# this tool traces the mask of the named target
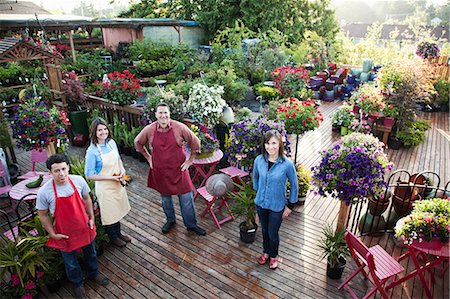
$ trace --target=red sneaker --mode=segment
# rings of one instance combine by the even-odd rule
[[[265,253],[263,254],[258,258],[258,262],[260,265],[264,265],[268,260],[269,259],[269,255]]]

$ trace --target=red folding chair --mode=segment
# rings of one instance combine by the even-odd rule
[[[48,158],[47,154],[45,150],[40,151],[38,150],[32,150],[31,153],[32,170],[23,175],[18,177],[19,180],[23,180],[39,176],[41,174],[46,174],[46,172],[41,172],[35,171],[36,163],[44,163],[46,162]]]
[[[345,288],[353,298],[358,298],[348,284],[360,271],[374,286],[373,288],[369,290],[363,298],[368,298],[374,294],[378,290],[381,294],[383,298],[390,298],[386,291],[385,284],[390,278],[394,278],[395,281],[398,274],[404,271],[403,266],[397,262],[398,261],[385,251],[381,246],[377,245],[369,248],[363,243],[353,234],[347,230],[345,234],[346,243],[355,262],[358,268],[355,272],[350,275],[337,289]],[[368,271],[364,270],[367,266]]]

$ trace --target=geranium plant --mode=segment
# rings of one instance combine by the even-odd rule
[[[262,117],[258,117],[255,121],[248,119],[235,123],[232,127],[230,133],[229,141],[227,145],[227,152],[228,160],[233,164],[237,164],[240,166],[251,168],[255,159],[261,152],[261,146],[264,133],[272,129],[278,130],[282,134],[287,156],[290,152],[289,145],[290,145],[286,131],[283,122],[279,122],[268,120]]]
[[[351,121],[349,126],[348,127],[349,130],[353,132],[357,132],[361,133],[368,134],[371,132],[371,128],[369,124],[368,124],[366,120],[362,120],[355,118],[355,119]]]
[[[58,146],[68,143],[67,133],[65,127],[70,123],[65,112],[55,107],[57,106],[48,107],[45,102],[39,98],[33,98],[20,105],[11,123],[13,133],[13,137],[17,139],[16,146],[25,150],[40,150],[44,149],[52,143]]]
[[[417,55],[424,59],[429,59],[434,58],[438,56],[440,51],[438,45],[435,43],[424,41],[423,41],[418,44],[416,52]]]
[[[86,96],[84,93],[84,84],[78,78],[77,74],[73,71],[69,72],[64,72],[62,81],[64,90],[68,96],[68,109],[72,111],[83,110],[86,105]]]
[[[197,158],[204,158],[210,156],[213,152],[219,148],[219,142],[217,138],[213,132],[205,126],[201,124],[197,124],[199,125],[191,125],[190,128],[193,133],[200,139],[201,145],[201,150],[200,154],[197,154]]]
[[[227,105],[225,101],[222,97],[224,91],[223,86],[208,87],[207,85],[199,83],[194,85],[189,93],[189,98],[187,104],[187,109],[190,115],[196,120],[201,123],[205,123],[211,128],[219,122],[223,111],[223,108]]]
[[[383,150],[383,144],[376,138],[370,135],[359,133],[352,133],[336,143],[331,149],[322,152],[320,163],[312,168],[313,174],[313,184],[317,193],[322,196],[329,195],[340,200],[344,201],[346,205],[349,205],[355,200],[372,197],[377,199],[383,193],[387,185],[384,179],[386,172],[392,169],[392,166]]]
[[[139,79],[135,78],[134,75],[127,70],[125,70],[121,73],[117,71],[107,74],[108,81],[102,83],[102,90],[100,91],[100,95],[105,98],[120,105],[125,105],[130,104],[140,96],[141,96],[140,88]]]
[[[381,89],[371,84],[364,84],[359,88],[358,92],[351,96],[355,99],[355,103],[359,106],[361,111],[365,114],[370,115],[375,112],[381,112],[384,108],[385,105],[383,100],[384,98]]]
[[[323,115],[318,109],[314,100],[309,99],[305,101],[300,101],[295,98],[290,98],[287,102],[278,106],[277,110],[277,114],[278,118],[285,120],[285,127],[288,133],[300,135],[308,131],[316,129],[323,120]]]
[[[415,240],[420,242],[424,241],[429,242],[434,238],[438,238],[443,242],[448,242],[450,231],[450,199],[435,198],[430,200],[422,200],[413,202],[414,207],[412,213],[404,218],[403,221],[399,221],[395,229],[396,236],[404,238],[405,243],[411,244]]]
[[[399,114],[399,109],[394,105],[396,104],[388,104],[384,106],[383,113],[385,117],[396,118]]]
[[[271,75],[275,84],[275,88],[279,89],[281,97],[293,97],[302,98],[302,94],[306,92],[306,86],[309,80],[308,72],[306,69],[288,66],[283,66],[274,70]]]
[[[338,126],[348,127],[351,123],[356,118],[352,111],[352,106],[349,105],[345,103],[339,107],[337,111],[333,114],[332,119],[332,124]]]

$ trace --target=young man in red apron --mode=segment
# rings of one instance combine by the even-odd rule
[[[206,231],[197,225],[193,196],[194,187],[189,174],[188,168],[191,166],[196,154],[200,149],[200,141],[187,126],[177,121],[170,119],[170,111],[168,105],[164,103],[157,104],[155,115],[156,115],[157,121],[145,127],[135,139],[135,144],[136,150],[144,155],[150,165],[148,179],[148,186],[161,194],[163,210],[166,216],[166,222],[162,228],[162,233],[168,233],[175,223],[175,212],[172,199],[172,195],[177,195],[179,198],[180,206],[184,224],[188,231],[194,232],[198,235],[206,235]],[[191,151],[190,159],[186,160],[186,156],[183,150],[184,143],[188,145]],[[150,153],[146,150],[145,145],[148,145]]]
[[[41,222],[49,234],[48,246],[60,250],[63,257],[67,276],[74,286],[74,290],[76,298],[85,298],[86,296],[83,284],[83,273],[77,259],[77,250],[82,249],[85,262],[87,266],[87,277],[92,280],[102,285],[107,285],[110,281],[99,272],[94,240],[96,235],[95,224],[92,202],[89,194],[90,190],[86,182],[81,176],[69,175],[69,161],[65,155],[57,154],[49,157],[46,163],[49,170],[53,178],[38,190],[36,206]],[[52,225],[49,215],[49,211],[55,217]]]

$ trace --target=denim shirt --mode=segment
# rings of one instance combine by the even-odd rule
[[[85,160],[85,176],[95,175],[99,174],[101,170],[103,165],[101,155],[96,145],[91,143],[87,150]],[[105,143],[100,145],[101,150],[105,154],[109,153],[112,150],[118,151],[117,145],[113,139],[107,139]]]
[[[268,162],[267,158],[260,154],[254,161],[253,174],[253,187],[257,192],[255,204],[265,209],[271,210],[275,212],[279,212],[283,210],[286,202],[286,184],[288,179],[290,183],[290,194],[289,203],[296,203],[298,200],[298,182],[295,167],[292,161],[285,157],[283,158],[279,157],[272,167],[268,171]]]

